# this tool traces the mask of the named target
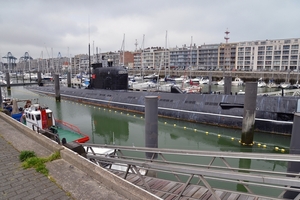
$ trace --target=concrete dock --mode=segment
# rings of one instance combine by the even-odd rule
[[[17,122],[0,112],[0,177],[0,199],[92,199],[110,199],[114,200],[133,199],[160,199],[155,196],[122,179],[106,170],[96,166],[75,153],[28,129],[22,124]],[[20,151],[25,150],[34,151],[38,157],[45,157],[50,155],[56,151],[60,151],[61,158],[45,164],[49,172],[49,178],[35,171],[35,169],[23,169],[19,160]]]

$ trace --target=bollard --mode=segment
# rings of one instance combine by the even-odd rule
[[[18,100],[14,99],[12,101],[12,110],[11,114],[15,114],[19,113],[19,111],[17,101]]]
[[[158,97],[156,96],[145,96],[145,147],[150,148],[157,148],[158,146]],[[149,159],[153,158],[157,158],[157,154],[146,152],[146,158]]]
[[[249,145],[253,143],[253,139],[255,122],[256,107],[257,89],[257,82],[247,82],[246,84],[245,91],[244,106],[244,110],[242,126],[242,132],[241,143],[247,145]]]
[[[231,92],[232,77],[230,76],[226,76],[224,80],[224,93],[225,95],[229,95]]]
[[[38,86],[41,86],[42,84],[41,85],[42,81],[41,72],[39,70],[37,74],[38,82]]]
[[[0,109],[4,108],[3,107],[3,103],[2,94],[1,83],[0,86]]]
[[[212,74],[210,71],[209,76],[209,84],[208,93],[211,94],[212,92],[211,93],[212,81]]]
[[[290,150],[289,154],[300,154],[299,142],[300,138],[300,126],[297,124],[300,124],[300,113],[298,112],[294,114],[293,126],[290,144]],[[287,170],[288,171],[286,172],[299,174],[300,170],[300,163],[298,162],[288,162]],[[286,191],[283,197],[284,198],[290,199],[294,199],[299,193],[300,192],[292,191]]]
[[[69,71],[67,74],[67,87],[71,87],[71,74]]]
[[[6,82],[7,88],[9,91],[10,89],[10,76],[8,71],[6,74],[6,80],[7,84]]]
[[[60,91],[59,76],[59,74],[55,74],[54,78],[55,84],[55,95],[56,101],[60,101],[61,100]]]

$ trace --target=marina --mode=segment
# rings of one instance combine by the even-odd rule
[[[40,102],[47,105],[53,109],[56,118],[78,125],[82,131],[89,134],[90,139],[89,143],[98,144],[115,145],[133,147],[144,147],[144,141],[145,123],[143,114],[134,113],[96,106],[68,100],[64,100],[57,102],[53,96],[49,95],[34,93],[23,87],[12,87],[8,93],[9,97],[22,98],[32,97],[39,98]],[[208,151],[231,152],[248,152],[264,154],[268,153],[284,155],[289,152],[290,137],[286,136],[256,132],[255,133],[253,146],[244,146],[239,143],[241,135],[241,131],[237,129],[231,129],[181,121],[177,120],[163,118],[159,118],[158,127],[159,125],[159,137],[158,141],[159,148]],[[270,169],[284,173],[287,169],[287,161],[282,162],[262,160],[257,162],[255,159],[253,161],[243,166],[250,169],[254,168],[260,170]],[[159,173],[158,178],[165,180],[175,181],[175,179],[163,174]],[[226,189],[242,192],[234,183],[232,186]],[[185,158],[184,163],[194,163],[193,159]],[[240,163],[229,161],[230,165],[238,167]],[[230,195],[231,193],[217,192],[222,196]],[[214,183],[214,188],[223,188],[218,183]],[[203,195],[210,190],[201,190]],[[155,183],[154,179],[147,179],[147,181]],[[136,180],[131,174],[129,179]],[[156,179],[156,184],[163,183]],[[129,157],[136,156],[134,152]],[[169,184],[171,182],[165,182],[165,185]],[[178,189],[182,187],[178,184]],[[267,190],[268,195],[271,190]],[[115,172],[121,176],[122,174]],[[189,191],[188,189],[184,194]]]
[[[22,87],[12,87],[10,92],[8,92],[9,96],[17,98],[25,98],[32,97],[39,98],[41,104],[45,104],[52,108],[57,118],[77,125],[81,130],[89,135],[90,139],[89,143],[98,144],[104,144],[140,147],[145,146],[144,139],[145,125],[144,116],[140,114],[117,110],[80,103],[72,101],[64,100],[60,102],[55,101],[55,98],[47,95],[33,93]],[[250,147],[239,144],[241,134],[241,130],[218,127],[163,118],[159,118],[159,140],[159,148],[195,150],[226,152],[240,152],[265,153],[271,153],[283,155],[289,152],[290,137],[264,133],[260,132],[255,132],[254,145]],[[258,168],[259,170],[270,169],[277,171],[285,172],[287,168],[287,162],[268,161],[264,160],[258,161],[253,160],[247,167],[252,168]],[[175,180],[168,176],[161,174],[157,178]],[[181,161],[188,163],[193,163],[193,161],[186,158]],[[236,187],[234,183],[229,189],[234,191]],[[224,186],[217,183],[214,187],[221,188]],[[238,163],[229,162],[232,166],[238,166]],[[135,153],[130,155],[132,157]],[[226,192],[224,195],[228,195]]]

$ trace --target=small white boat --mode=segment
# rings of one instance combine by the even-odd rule
[[[221,85],[222,87],[224,84],[224,78],[221,79],[221,80],[217,82],[217,85]]]
[[[281,85],[279,87],[284,89],[289,88],[291,84],[288,82],[284,82],[279,84]]]
[[[257,86],[260,88],[268,86],[267,85],[263,80],[261,77],[258,81],[258,82]]]
[[[202,77],[199,82],[199,84],[209,84],[209,78],[205,77]]]
[[[182,83],[186,81],[184,80],[189,80],[189,77],[184,75],[183,75],[178,78],[174,78],[174,81],[177,83]]]
[[[239,95],[245,95],[245,92],[241,90],[238,90],[240,91],[236,93]]]
[[[237,76],[234,80],[233,82],[232,80],[232,85],[235,86],[239,86],[243,85],[244,81],[243,83],[243,80],[238,77]]]
[[[129,82],[129,89],[138,90],[145,90],[150,89],[157,88],[158,85],[156,85],[158,84],[151,81],[146,81],[141,83],[137,82]]]
[[[268,88],[278,88],[279,87],[278,84],[277,84],[272,80],[274,79],[270,79],[268,84],[267,85]]]
[[[183,89],[183,92],[186,93],[190,94],[191,93],[200,93],[202,88],[198,85],[193,85],[189,86]]]
[[[299,88],[300,88],[300,85],[297,80],[295,84],[293,84],[293,88],[296,88],[294,89]]]

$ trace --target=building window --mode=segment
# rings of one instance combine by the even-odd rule
[[[288,60],[289,56],[282,56],[282,60]]]
[[[257,65],[263,65],[263,61],[257,61]]]
[[[266,56],[266,60],[272,60],[272,56]]]
[[[264,51],[258,51],[258,55],[264,55]]]
[[[299,58],[298,57],[297,55],[293,55],[292,57],[291,55],[291,59],[295,60]]]
[[[272,55],[272,51],[266,51],[266,55]]]
[[[264,60],[264,56],[258,56],[258,60]]]
[[[280,56],[274,56],[274,60],[280,60]]]
[[[273,65],[280,65],[280,61],[275,61],[274,60]]]
[[[274,51],[274,55],[281,55],[281,51]]]
[[[290,45],[283,45],[283,49],[286,50],[290,49]]]
[[[265,50],[265,46],[260,46],[259,45],[258,50]]]
[[[268,46],[267,45],[266,50],[273,50],[273,46]]]
[[[298,54],[298,50],[293,50],[292,49],[291,54]]]

